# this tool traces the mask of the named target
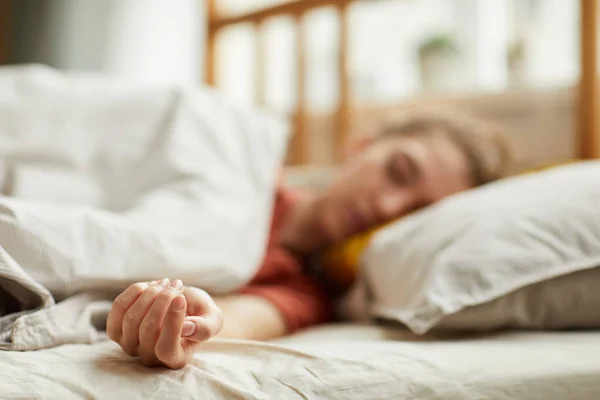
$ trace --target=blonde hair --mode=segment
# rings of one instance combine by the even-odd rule
[[[479,186],[510,175],[513,168],[513,160],[511,147],[502,129],[498,126],[490,122],[474,118],[456,110],[432,110],[409,113],[403,118],[385,126],[380,137],[385,137],[391,135],[408,135],[413,136],[442,134],[446,136],[462,150],[468,161],[471,177],[475,186]]]

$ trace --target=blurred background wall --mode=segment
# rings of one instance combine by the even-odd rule
[[[64,69],[92,70],[110,73],[137,80],[197,83],[202,75],[203,66],[204,40],[206,22],[203,3],[196,0],[180,0],[174,1],[152,0],[11,0],[9,5],[10,11],[10,37],[8,63],[41,63]]]

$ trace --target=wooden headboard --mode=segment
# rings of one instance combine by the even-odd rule
[[[207,13],[209,21],[205,76],[206,82],[214,86],[217,82],[216,57],[217,37],[223,29],[240,23],[253,24],[257,36],[256,59],[256,91],[255,96],[257,104],[264,104],[264,96],[266,83],[265,68],[265,39],[261,32],[265,21],[277,16],[292,16],[295,24],[296,56],[296,105],[292,115],[295,131],[294,139],[291,145],[289,160],[291,164],[315,163],[315,157],[311,157],[311,149],[319,148],[312,141],[321,136],[311,134],[316,116],[307,114],[307,99],[305,87],[306,73],[304,62],[307,53],[304,17],[308,12],[326,6],[333,6],[339,15],[339,42],[337,58],[337,77],[340,90],[338,103],[334,115],[330,116],[326,129],[334,136],[329,139],[329,147],[332,153],[330,159],[338,162],[342,155],[340,150],[344,149],[349,137],[351,122],[365,115],[365,110],[358,110],[353,104],[348,69],[349,28],[348,13],[349,4],[361,0],[301,0],[291,1],[233,16],[221,15],[216,4],[218,0],[207,0]],[[572,123],[570,135],[567,140],[571,141],[572,156],[583,158],[593,158],[600,157],[600,129],[598,115],[600,104],[598,98],[598,54],[597,50],[598,42],[597,28],[598,0],[580,0],[581,25],[580,34],[580,46],[581,80],[572,93],[568,94],[572,106],[568,108],[568,112],[574,114],[568,120]]]
[[[261,27],[266,20],[279,16],[293,16],[295,21],[296,63],[296,105],[293,115],[295,131],[294,139],[291,145],[290,161],[295,164],[305,164],[309,159],[310,146],[307,131],[307,99],[305,87],[306,77],[305,59],[307,51],[305,25],[303,19],[306,13],[312,10],[327,6],[335,6],[340,18],[339,31],[338,71],[337,75],[340,92],[336,113],[335,132],[335,148],[342,150],[348,139],[349,121],[351,110],[351,100],[348,67],[349,63],[348,56],[349,41],[348,36],[348,6],[354,0],[303,0],[291,1],[240,15],[229,17],[219,15],[216,4],[217,0],[207,0],[207,13],[209,21],[206,63],[206,82],[212,85],[216,84],[216,50],[217,36],[222,29],[239,23],[252,23],[258,36],[257,54],[256,99],[259,104],[264,103],[265,83],[265,50],[264,35],[261,35]],[[341,151],[334,157],[338,159],[342,156]]]

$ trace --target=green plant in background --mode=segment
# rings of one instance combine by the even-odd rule
[[[525,60],[527,56],[527,44],[523,37],[518,37],[508,44],[506,58],[506,65],[507,69],[509,86],[514,87],[519,87],[525,85]]]
[[[447,34],[435,34],[423,40],[418,47],[418,52],[420,57],[434,56],[452,56],[458,54],[458,48],[454,36]]]
[[[520,37],[509,44],[507,52],[507,62],[509,67],[514,66],[520,65],[523,61],[525,57],[526,49],[525,41]]]
[[[422,90],[427,91],[443,90],[452,86],[454,79],[454,72],[456,65],[456,57],[459,52],[457,43],[453,35],[443,33],[439,33],[428,37],[421,41],[418,45],[418,62],[421,80],[421,84]]]

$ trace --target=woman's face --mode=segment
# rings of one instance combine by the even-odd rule
[[[336,243],[352,236],[393,220],[419,208],[435,202],[449,195],[472,187],[467,159],[461,149],[444,134],[430,135],[391,135],[371,142],[344,163],[332,184],[315,203],[313,208],[319,222],[321,232],[329,244]]]

